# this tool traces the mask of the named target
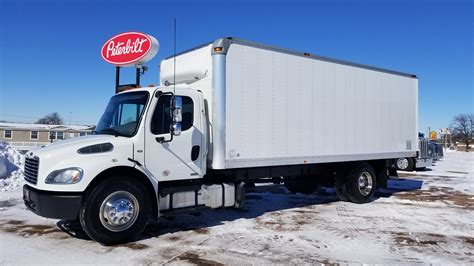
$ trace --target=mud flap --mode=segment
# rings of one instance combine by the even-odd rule
[[[389,178],[392,179],[398,180],[399,178],[398,174],[396,169],[392,168],[389,168]]]
[[[244,207],[245,199],[245,184],[246,183],[242,182],[238,184],[237,184],[235,188],[235,208],[239,208],[239,209]]]

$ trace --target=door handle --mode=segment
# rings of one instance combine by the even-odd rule
[[[191,154],[191,160],[194,161],[198,159],[199,158],[200,150],[200,146],[198,145],[196,145],[192,147]]]

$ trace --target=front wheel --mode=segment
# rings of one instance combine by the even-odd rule
[[[407,171],[412,171],[414,166],[414,162],[412,158],[398,158],[396,162],[396,167],[398,170]]]
[[[141,234],[151,217],[151,198],[147,191],[146,187],[138,181],[134,181],[126,177],[111,177],[106,180],[87,193],[83,204],[80,211],[79,219],[82,227],[89,237],[104,245],[111,245],[123,243],[131,240]]]

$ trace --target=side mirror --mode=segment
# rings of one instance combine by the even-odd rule
[[[171,127],[172,135],[177,136],[179,136],[181,133],[181,123],[173,123]]]
[[[182,112],[182,98],[179,96],[175,96],[172,98],[171,107],[171,113],[172,121],[171,130],[171,134],[175,136],[179,136],[181,133]]]
[[[176,96],[172,98],[171,103],[171,111],[172,121],[175,123],[181,123],[182,121],[182,99],[180,96]]]

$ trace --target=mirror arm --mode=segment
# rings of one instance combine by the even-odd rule
[[[165,140],[165,137],[157,137],[155,138],[157,142],[161,144],[165,143],[170,142],[173,140],[173,135],[170,131],[170,134],[171,136],[169,140]]]
[[[173,92],[166,92],[158,91],[155,93],[155,97],[158,98],[160,96],[165,95],[169,95],[174,96]]]

